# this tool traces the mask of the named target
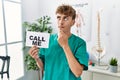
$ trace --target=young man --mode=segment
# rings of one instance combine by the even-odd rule
[[[58,7],[56,11],[57,20],[58,28],[59,31],[58,34],[53,34],[50,36],[49,47],[50,48],[43,48],[39,49],[35,46],[32,47],[29,51],[29,53],[36,61],[41,70],[45,71],[44,72],[43,76],[43,80],[81,80],[81,75],[83,70],[87,70],[88,68],[88,56],[86,50],[86,42],[79,37],[78,37],[74,35],[69,31],[71,31],[71,27],[74,25],[75,21],[76,13],[74,9],[71,6],[67,5],[62,5]]]

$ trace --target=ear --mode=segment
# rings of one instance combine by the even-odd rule
[[[75,23],[75,20],[72,20],[71,25],[72,28]]]
[[[75,20],[72,21],[72,27],[75,23]]]

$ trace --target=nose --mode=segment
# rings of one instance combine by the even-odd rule
[[[59,22],[59,25],[63,25],[64,23],[65,22],[61,19]]]

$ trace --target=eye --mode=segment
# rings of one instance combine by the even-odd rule
[[[69,19],[67,17],[63,19],[66,21]]]
[[[57,16],[57,20],[60,20],[60,16]]]

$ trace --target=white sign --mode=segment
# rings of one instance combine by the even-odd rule
[[[26,46],[30,46],[30,47],[34,45],[38,46],[40,48],[48,48],[49,44],[49,40],[50,34],[48,33],[35,32],[27,31],[26,36]]]

